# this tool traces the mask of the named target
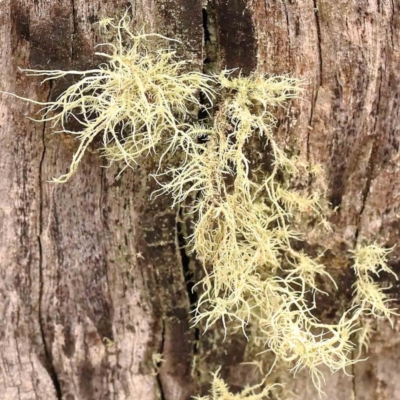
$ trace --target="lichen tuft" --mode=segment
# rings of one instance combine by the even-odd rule
[[[361,330],[360,322],[370,317],[391,319],[396,313],[382,287],[374,280],[382,271],[393,274],[386,261],[391,250],[376,244],[359,245],[352,253],[353,268],[356,278],[353,303],[336,323],[324,323],[315,316],[317,292],[325,292],[318,284],[325,279],[336,284],[319,257],[314,258],[294,246],[303,238],[301,232],[295,228],[297,216],[310,215],[327,231],[332,231],[324,205],[325,190],[322,167],[311,165],[288,152],[275,137],[276,109],[299,97],[303,89],[301,81],[289,76],[268,76],[254,73],[245,77],[232,71],[223,71],[218,75],[209,76],[198,72],[188,72],[188,62],[180,60],[169,46],[174,41],[157,34],[131,33],[127,14],[116,23],[110,17],[99,22],[100,31],[113,35],[114,39],[103,45],[109,52],[96,53],[105,59],[104,63],[88,71],[47,71],[25,70],[30,76],[44,76],[45,80],[58,79],[70,75],[80,77],[56,101],[44,103],[23,99],[44,106],[42,121],[50,121],[60,128],[59,132],[77,137],[79,143],[68,172],[54,181],[64,182],[71,178],[88,148],[96,137],[100,137],[103,145],[103,154],[111,163],[123,161],[125,167],[134,165],[147,156],[156,157],[159,167],[153,175],[161,187],[154,195],[168,194],[173,198],[173,206],[181,207],[194,218],[193,234],[188,238],[190,249],[203,264],[205,277],[197,285],[199,296],[193,323],[204,321],[206,329],[221,319],[226,329],[240,330],[255,336],[260,346],[260,358],[266,350],[273,352],[279,360],[287,362],[294,373],[304,368],[310,371],[315,386],[320,389],[323,378],[320,367],[325,365],[334,373],[358,361],[351,356],[357,345],[355,338],[358,331],[361,346],[367,347],[370,329]],[[233,395],[219,376],[215,373],[210,395],[202,400],[260,400],[268,398],[271,388],[263,383]],[[306,194],[291,183],[301,174],[316,178],[313,194]],[[256,139],[265,146],[266,163],[256,166],[250,158],[252,152],[251,143]],[[76,120],[81,128],[78,132],[67,129],[69,120]],[[178,162],[168,164],[168,154],[175,154]],[[206,108],[205,117],[198,121],[198,109]],[[162,362],[161,354],[152,357],[156,367]],[[200,92],[207,103],[207,108],[199,102]]]

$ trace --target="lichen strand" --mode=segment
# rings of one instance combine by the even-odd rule
[[[67,173],[56,179],[55,182],[65,182],[73,175],[89,145],[97,136],[101,136],[105,155],[110,162],[124,161],[126,165],[136,164],[138,158],[152,153],[159,143],[169,141],[169,146],[164,151],[174,148],[175,142],[183,131],[194,128],[188,124],[193,118],[193,110],[200,106],[197,93],[201,90],[206,97],[212,96],[209,82],[212,78],[197,72],[185,72],[186,61],[178,60],[173,49],[168,48],[172,40],[156,34],[133,34],[129,29],[129,19],[126,14],[116,25],[110,17],[99,22],[99,29],[107,34],[114,32],[114,40],[101,46],[109,49],[110,53],[100,52],[95,54],[104,57],[106,62],[93,69],[86,71],[50,71],[24,70],[30,76],[46,76],[45,81],[52,79],[59,79],[67,75],[75,75],[81,78],[72,85],[53,102],[44,103],[44,115],[40,122],[49,121],[62,128],[57,132],[76,136],[80,143]],[[82,129],[76,132],[67,129],[68,120],[76,120]],[[168,46],[160,46],[164,40]]]
[[[305,367],[310,370],[315,385],[320,389],[323,376],[318,368],[325,363],[333,373],[355,362],[350,358],[355,345],[350,338],[359,328],[361,314],[390,317],[394,311],[385,306],[387,300],[380,287],[369,278],[358,275],[357,298],[352,308],[343,314],[337,324],[323,324],[312,314],[317,305],[309,295],[321,290],[317,286],[317,276],[334,281],[320,262],[293,248],[292,243],[301,239],[301,233],[293,229],[292,220],[303,213],[319,218],[326,229],[331,229],[322,212],[322,192],[315,191],[312,196],[304,196],[289,185],[296,175],[308,173],[320,174],[318,168],[308,166],[295,157],[289,158],[274,139],[272,129],[276,122],[272,110],[300,92],[298,81],[285,77],[250,76],[232,78],[225,71],[218,78],[221,101],[209,126],[201,141],[196,137],[187,135],[181,148],[185,155],[185,161],[180,168],[171,168],[172,180],[163,185],[163,191],[173,194],[174,204],[181,204],[195,192],[200,192],[196,201],[187,211],[199,216],[191,240],[192,249],[205,265],[206,276],[200,284],[202,290],[194,320],[196,324],[205,319],[207,328],[222,318],[225,328],[245,330],[248,326],[259,344],[271,350],[281,359],[290,363],[293,373]],[[253,171],[246,157],[246,144],[256,135],[263,137],[272,155],[272,169],[268,173],[263,169]],[[380,270],[387,270],[386,257],[387,251],[375,245],[358,248],[355,253],[355,271],[371,268],[376,274]]]
[[[63,183],[72,176],[89,145],[99,134],[102,138],[103,153],[110,162],[122,161],[131,166],[145,156],[151,155],[160,165],[154,176],[161,186],[156,195],[171,194],[174,206],[179,206],[196,221],[189,242],[190,249],[203,264],[205,277],[198,285],[199,298],[193,322],[205,321],[206,329],[221,319],[226,329],[250,333],[253,345],[258,346],[261,360],[263,351],[272,351],[280,361],[288,362],[293,373],[308,367],[317,388],[321,387],[322,375],[319,368],[326,364],[333,373],[355,362],[351,355],[356,346],[352,335],[360,329],[360,321],[372,316],[390,318],[395,312],[388,304],[388,298],[372,277],[382,271],[390,272],[387,262],[388,251],[376,244],[358,246],[353,252],[353,268],[357,279],[354,288],[354,302],[336,323],[328,324],[318,320],[314,313],[317,307],[315,294],[324,290],[317,283],[329,280],[336,285],[319,258],[314,259],[293,245],[301,239],[301,232],[296,228],[304,215],[319,220],[324,229],[330,229],[324,204],[324,184],[310,196],[291,184],[308,175],[314,175],[314,182],[323,182],[321,168],[309,165],[280,146],[274,137],[273,130],[277,122],[274,111],[288,100],[299,97],[302,82],[290,77],[271,77],[255,74],[246,77],[227,71],[211,76],[185,70],[186,62],[178,60],[173,50],[164,46],[172,41],[156,34],[134,34],[128,29],[129,21],[126,15],[117,23],[110,19],[100,22],[100,29],[115,37],[107,45],[111,53],[99,53],[107,60],[100,67],[87,71],[26,71],[32,75],[55,79],[75,74],[81,79],[67,89],[55,102],[44,103],[44,120],[59,124],[63,133],[76,135],[80,143],[68,173],[55,180]],[[232,395],[216,374],[209,399],[266,399],[270,389],[266,385],[247,389],[240,394]],[[252,138],[262,142],[268,155],[268,165],[253,166],[248,159]],[[201,121],[196,121],[199,91],[210,106],[202,113]],[[79,132],[68,131],[65,123],[70,119],[77,119],[82,128]],[[362,346],[368,343],[368,332],[361,332]],[[181,163],[167,164],[171,153]]]
[[[194,400],[262,400],[269,399],[271,395],[279,385],[278,384],[272,385],[264,385],[264,381],[260,384],[243,389],[240,393],[231,393],[225,382],[220,377],[217,373],[213,374],[213,379],[209,396],[195,397]]]

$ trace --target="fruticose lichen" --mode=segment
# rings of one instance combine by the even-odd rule
[[[217,371],[213,376],[210,393],[208,396],[199,397],[195,397],[194,400],[262,400],[269,399],[271,394],[278,385],[279,384],[265,385],[263,381],[261,384],[245,388],[240,392],[235,394],[231,392],[226,384],[223,379],[221,379]]]
[[[145,157],[156,157],[159,167],[153,176],[161,183],[157,195],[168,194],[173,197],[173,206],[184,207],[184,212],[192,214],[195,221],[189,241],[190,249],[203,264],[205,277],[197,284],[200,295],[193,321],[195,325],[204,319],[206,328],[222,319],[226,329],[249,331],[256,336],[261,350],[269,349],[281,360],[286,361],[294,373],[307,367],[317,388],[321,388],[321,366],[326,364],[333,373],[355,362],[351,355],[357,345],[354,333],[361,329],[360,319],[370,316],[391,318],[395,313],[381,286],[372,279],[382,271],[393,273],[387,265],[388,251],[377,244],[359,245],[352,251],[353,267],[357,279],[354,285],[354,302],[335,324],[320,322],[313,313],[317,307],[315,293],[323,291],[318,287],[319,277],[326,278],[336,285],[319,258],[313,258],[294,246],[301,238],[301,233],[292,222],[301,214],[311,214],[329,231],[322,188],[307,196],[290,185],[301,175],[321,175],[321,168],[289,155],[274,136],[275,110],[291,99],[298,98],[302,90],[300,80],[286,76],[267,76],[255,73],[246,77],[229,70],[210,76],[197,72],[187,72],[187,62],[178,59],[170,45],[172,40],[156,34],[133,34],[129,28],[129,18],[125,15],[117,24],[110,18],[100,24],[100,29],[114,34],[113,39],[105,45],[110,52],[100,54],[106,61],[97,68],[86,71],[47,71],[25,70],[30,75],[56,79],[69,75],[80,77],[56,101],[45,103],[43,121],[52,121],[61,128],[59,132],[77,137],[79,144],[68,173],[54,180],[65,183],[73,174],[91,142],[99,135],[102,139],[104,156],[111,162],[124,162],[126,166],[133,166]],[[270,391],[268,386],[248,388],[240,394],[231,394],[222,380],[215,374],[211,394],[203,399],[265,399]],[[268,165],[261,163],[255,168],[249,158],[252,153],[251,143],[256,138],[261,142],[268,157]],[[67,130],[67,122],[76,118],[82,129],[78,132]],[[178,155],[181,164],[168,165],[168,154]],[[204,117],[197,121],[197,110],[203,108]],[[200,104],[199,95],[205,100],[206,106]]]

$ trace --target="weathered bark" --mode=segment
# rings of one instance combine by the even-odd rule
[[[206,388],[207,373],[222,365],[222,373],[235,388],[252,378],[241,362],[246,358],[246,339],[240,334],[223,341],[223,333],[216,328],[199,337],[199,329],[190,329],[190,290],[190,260],[180,250],[180,221],[168,198],[148,199],[156,184],[147,176],[153,167],[150,162],[134,172],[126,171],[117,181],[118,169],[103,169],[96,151],[86,156],[73,180],[62,186],[47,181],[65,172],[76,144],[59,135],[50,136],[52,127],[27,120],[40,108],[3,95],[1,104],[0,217],[1,226],[0,329],[0,399],[40,399],[91,400],[95,399],[184,400]],[[338,209],[334,217],[335,234],[324,238],[308,235],[309,246],[328,245],[333,274],[344,284],[343,294],[351,289],[345,252],[363,237],[390,245],[396,244],[400,225],[399,169],[400,5],[397,0],[212,0],[160,0],[114,1],[110,5],[100,0],[2,0],[0,12],[1,89],[42,101],[56,97],[67,83],[39,85],[39,80],[25,77],[16,67],[78,69],[96,65],[93,46],[100,41],[94,21],[107,16],[120,16],[130,4],[133,24],[183,40],[186,56],[200,69],[242,68],[244,72],[288,73],[309,79],[303,101],[293,103],[283,116],[277,133],[284,140],[296,141],[300,152],[310,160],[322,163],[328,171],[330,201]],[[353,368],[353,377],[328,376],[325,390],[332,400],[400,399],[400,386],[395,367],[400,359],[400,339],[387,325],[381,325],[371,345],[371,358]],[[318,398],[305,376],[288,383],[301,399]],[[157,376],[152,359],[154,353],[162,353],[164,361]],[[393,254],[393,267],[398,266],[400,249]],[[336,310],[340,299],[333,299],[329,309]]]

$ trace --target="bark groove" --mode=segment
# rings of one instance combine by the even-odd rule
[[[0,164],[0,396],[6,400],[184,400],[208,390],[209,374],[222,365],[221,373],[234,390],[257,380],[255,370],[241,363],[251,358],[244,335],[229,335],[225,341],[221,325],[204,333],[204,327],[190,328],[190,318],[197,295],[191,290],[203,271],[182,247],[192,223],[170,207],[169,198],[149,199],[157,185],[148,175],[155,167],[151,161],[134,171],[126,171],[118,180],[119,168],[104,169],[96,148],[87,155],[73,181],[59,187],[47,181],[65,172],[76,145],[73,140],[52,134],[49,124],[37,124],[24,117],[36,115],[40,108],[0,94],[0,129],[2,153]],[[396,1],[340,0],[158,0],[116,0],[110,3],[99,0],[72,0],[64,3],[47,0],[3,0],[0,12],[0,89],[42,101],[55,98],[71,83],[67,80],[48,86],[24,75],[16,68],[87,69],[99,63],[93,46],[101,41],[95,23],[104,17],[121,16],[129,5],[133,25],[182,40],[181,55],[192,60],[192,67],[214,72],[224,68],[241,68],[244,74],[255,71],[271,74],[290,73],[308,80],[304,100],[293,103],[282,113],[276,136],[284,143],[291,143],[310,161],[322,163],[327,170],[330,201],[337,210],[333,217],[334,234],[317,238],[310,227],[305,245],[311,249],[327,246],[332,273],[344,287],[336,299],[327,300],[320,313],[333,316],[350,294],[352,281],[344,253],[365,238],[394,246],[400,234],[399,102],[400,72],[400,6]],[[400,355],[399,322],[395,322],[395,335],[388,325],[377,324],[366,362],[353,366],[352,377],[329,376],[325,390],[332,400],[375,400],[400,398],[400,383],[395,371]],[[288,387],[302,399],[318,399],[306,373],[288,381]],[[400,273],[400,248],[393,255],[393,267]],[[393,283],[392,295],[399,297],[400,283]],[[161,352],[164,361],[156,366],[153,357]]]

